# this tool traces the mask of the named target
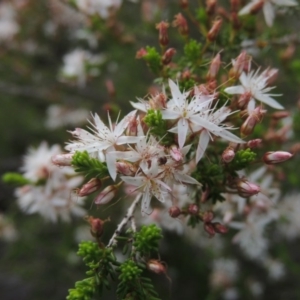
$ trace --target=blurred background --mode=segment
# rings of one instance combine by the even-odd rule
[[[112,12],[104,8],[99,16],[81,8],[77,1],[45,0],[1,0],[0,5],[0,132],[1,139],[0,156],[0,174],[19,171],[29,147],[38,147],[43,140],[49,145],[58,144],[63,148],[72,135],[67,131],[79,127],[85,127],[91,112],[99,114],[105,121],[107,109],[116,118],[120,109],[122,116],[131,109],[129,102],[157,91],[158,86],[152,83],[155,77],[142,61],[135,59],[136,51],[148,45],[158,47],[158,35],[155,24],[162,20],[171,21],[180,10],[179,1],[155,0],[125,1]],[[300,275],[300,225],[298,221],[299,231],[292,240],[278,239],[275,228],[271,227],[268,232],[273,254],[281,263],[270,263],[270,271],[263,268],[259,262],[254,263],[230,242],[235,233],[230,231],[226,238],[216,236],[213,241],[197,229],[187,231],[184,236],[172,231],[164,231],[164,239],[161,246],[161,259],[167,263],[170,280],[164,275],[151,275],[161,299],[300,299],[299,279]],[[61,221],[54,223],[48,222],[38,215],[27,215],[21,211],[15,200],[14,187],[0,182],[0,294],[2,300],[58,300],[66,298],[68,289],[74,286],[75,281],[84,278],[85,268],[80,258],[76,256],[79,241],[90,238],[88,223],[81,218],[74,218],[68,224]],[[255,56],[254,63],[280,69],[276,92],[284,94],[280,101],[286,108],[294,107],[298,100],[300,78],[299,33],[290,31],[292,23],[294,29],[300,26],[298,17],[292,14],[287,18],[278,16],[278,25],[260,35],[260,41],[250,40],[243,47]],[[103,210],[92,209],[92,199],[87,199],[85,207],[90,214],[105,219],[108,215],[113,220],[119,220],[124,210],[120,204]],[[287,167],[294,171],[285,174],[286,190],[299,190],[299,179],[294,166],[300,166],[299,157]],[[182,42],[174,29],[170,29],[170,44],[178,50],[176,55],[180,56]],[[109,239],[117,223],[113,221],[108,223],[103,239]],[[116,299],[115,293],[107,291],[102,299]],[[234,59],[241,49],[233,54],[224,54]],[[272,39],[273,43],[263,44],[267,39]],[[198,1],[190,1],[195,8]],[[216,250],[223,248],[222,256]],[[295,195],[295,201],[300,201],[299,197]]]

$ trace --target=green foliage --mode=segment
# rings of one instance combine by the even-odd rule
[[[33,183],[22,175],[18,173],[12,172],[7,172],[9,173],[5,173],[2,177],[2,181],[6,183],[7,184],[11,184],[19,186],[22,186],[27,184],[31,184]]]
[[[161,57],[160,55],[154,47],[150,47],[148,46],[146,47],[147,53],[143,58],[147,63],[147,64],[152,72],[157,75],[159,74],[162,68]]]
[[[232,170],[236,171],[241,170],[245,168],[251,164],[256,158],[256,153],[254,152],[249,148],[246,149],[237,151],[234,158],[230,164],[229,163],[229,168]]]
[[[217,162],[206,160],[202,160],[197,164],[197,169],[193,172],[192,177],[194,178],[202,184],[204,189],[208,188],[210,192],[208,199],[212,199],[214,203],[218,201],[223,201],[224,197],[221,194],[225,191],[223,191],[225,179],[225,174],[223,169],[221,165]]]
[[[161,238],[162,238],[161,229],[156,226],[155,224],[152,224],[148,226],[142,226],[140,231],[135,233],[134,238],[134,242],[133,244],[137,251],[143,256],[148,254],[153,251],[158,251],[158,244]]]
[[[160,110],[157,110],[149,109],[146,116],[145,116],[143,120],[147,125],[150,129],[150,133],[156,136],[160,139],[161,139],[161,143],[165,145],[169,145],[172,144],[173,140],[172,136],[167,130],[167,121],[162,119],[162,114]]]
[[[89,269],[86,273],[89,277],[81,281],[76,282],[75,289],[69,289],[69,295],[67,300],[81,300],[90,299],[94,295],[96,291],[101,295],[103,291],[104,287],[110,290],[110,282],[108,281],[109,277],[115,281],[115,271],[114,266],[118,266],[119,264],[115,259],[111,248],[100,248],[98,244],[91,241],[85,241],[79,244],[79,250],[77,254],[82,257],[84,262]]]
[[[73,289],[69,289],[69,294],[66,299],[69,300],[91,300],[96,291],[95,286],[96,288],[94,277],[89,277],[91,278],[87,278],[81,281],[77,281],[75,284],[75,288]]]
[[[83,173],[86,177],[91,178],[102,178],[109,175],[106,163],[101,162],[97,159],[93,158],[91,158],[87,152],[88,151],[80,152],[77,151],[74,155],[72,159],[72,165],[73,165],[76,172],[78,172]]]
[[[134,300],[157,300],[157,294],[155,291],[150,279],[142,276],[141,275],[145,266],[137,263],[130,259],[126,260],[119,268],[120,273],[119,278],[120,282],[117,289],[117,294],[119,299]]]
[[[204,7],[202,7],[196,10],[196,18],[199,22],[203,24],[207,23],[208,19],[208,16]]]
[[[197,63],[199,60],[201,56],[201,52],[202,44],[193,39],[191,39],[184,47],[184,53],[187,59],[192,63]]]

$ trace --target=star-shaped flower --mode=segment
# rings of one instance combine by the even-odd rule
[[[227,94],[241,94],[250,93],[251,97],[248,106],[248,112],[254,111],[255,105],[255,99],[264,103],[274,108],[279,109],[283,109],[283,106],[276,101],[272,96],[280,96],[277,94],[270,94],[269,92],[276,87],[268,87],[268,81],[270,76],[265,71],[258,75],[259,69],[256,72],[252,71],[247,74],[243,72],[239,78],[241,85],[229,87],[224,90]]]

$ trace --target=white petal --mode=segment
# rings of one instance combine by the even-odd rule
[[[196,163],[198,163],[201,158],[202,158],[207,147],[209,142],[210,137],[207,131],[208,130],[203,130],[200,135],[200,136],[196,153]]]
[[[221,132],[215,133],[215,135],[219,136],[225,139],[226,140],[236,143],[245,143],[245,141],[244,141],[230,132],[226,130],[222,130]]]
[[[113,152],[110,152],[106,154],[106,162],[109,173],[112,179],[115,181],[117,175],[116,166],[116,157]]]
[[[188,130],[188,122],[184,119],[180,119],[178,122],[177,126],[178,128],[178,143],[180,148],[182,148],[184,145],[186,138]]]
[[[140,187],[144,185],[146,180],[145,177],[141,176],[137,176],[133,177],[129,176],[121,176],[121,179],[128,184]]]
[[[266,1],[264,2],[263,11],[266,23],[270,28],[273,24],[273,22],[275,17],[275,13],[273,5],[269,2]]]
[[[244,87],[240,85],[238,86],[234,86],[226,88],[224,91],[229,94],[243,94],[245,91]]]
[[[139,142],[141,137],[140,136],[136,137],[138,136],[120,136],[117,140],[116,144],[119,145],[126,144],[137,143]]]
[[[165,119],[178,119],[181,115],[181,113],[180,112],[168,109],[164,109],[166,110],[161,111],[162,115],[162,118]]]
[[[201,185],[197,180],[190,176],[186,174],[176,173],[175,172],[174,176],[177,181],[185,183]]]
[[[260,1],[252,1],[244,7],[239,11],[238,15],[242,15],[249,14],[253,7],[253,5],[254,7],[256,3]]]
[[[121,136],[131,120],[131,119],[136,113],[136,109],[125,116],[116,126],[114,130],[114,134],[116,137]]]
[[[256,93],[255,98],[258,100],[276,109],[284,109],[284,107],[275,100],[266,94],[259,94],[257,95]]]
[[[272,0],[272,2],[279,6],[297,6],[298,4],[298,2],[293,0]]]
[[[183,105],[185,101],[185,97],[181,92],[178,87],[178,85],[174,83],[170,78],[169,81],[169,85],[171,92],[173,100],[176,104],[178,106],[179,106]]]

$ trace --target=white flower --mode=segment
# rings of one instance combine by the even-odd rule
[[[280,96],[277,94],[272,94],[268,93],[275,87],[267,87],[269,76],[264,71],[258,76],[259,68],[256,72],[252,71],[247,74],[243,72],[240,77],[241,85],[229,87],[224,90],[227,94],[240,94],[249,93],[251,94],[251,98],[248,104],[248,111],[249,113],[254,110],[255,106],[255,99],[264,103],[276,109],[283,109],[283,106],[271,97],[274,96]]]
[[[263,12],[267,25],[271,27],[273,23],[275,16],[275,6],[287,6],[289,7],[298,5],[297,1],[293,0],[253,0],[249,3],[243,8],[241,10],[238,15],[243,15],[251,13],[252,9],[253,9],[261,3],[263,6],[262,5]]]
[[[19,32],[20,27],[16,20],[16,12],[14,8],[11,4],[5,2],[0,4],[0,41],[5,41],[9,40],[15,35]]]
[[[160,169],[156,160],[152,160],[151,165],[149,168],[142,166],[141,167],[143,174],[140,174],[133,177],[127,176],[121,176],[121,179],[128,184],[136,186],[139,191],[143,193],[141,210],[143,215],[149,213],[149,209],[150,203],[152,196],[155,196],[159,201],[164,202],[169,198],[171,190],[170,187],[165,184],[162,180],[162,172]]]
[[[94,124],[91,123],[93,127],[90,129],[94,132],[92,134],[85,130],[80,128],[76,128],[75,131],[71,132],[79,141],[74,141],[70,143],[65,148],[72,153],[79,151],[86,151],[93,156],[97,156],[100,161],[106,160],[107,166],[109,171],[112,178],[115,179],[116,175],[116,171],[115,160],[112,156],[104,156],[103,151],[107,153],[111,151],[115,151],[117,146],[120,145],[134,143],[138,142],[142,137],[125,136],[123,134],[129,123],[132,117],[135,115],[136,111],[133,111],[128,114],[117,124],[113,127],[109,114],[108,113],[109,127],[105,125],[97,114],[93,115]]]
[[[50,147],[44,142],[36,149],[31,148],[25,157],[24,166],[20,169],[24,172],[23,176],[33,182],[17,189],[16,190],[16,195],[18,198],[18,203],[22,210],[29,214],[35,213],[39,213],[46,219],[55,222],[60,217],[65,221],[70,221],[70,214],[78,216],[82,216],[85,214],[85,210],[79,206],[82,205],[83,198],[72,197],[72,191],[82,183],[83,178],[79,176],[75,176],[76,174],[72,168],[68,167],[60,168],[52,164],[51,157],[54,155],[61,154],[61,149],[57,144]]]

